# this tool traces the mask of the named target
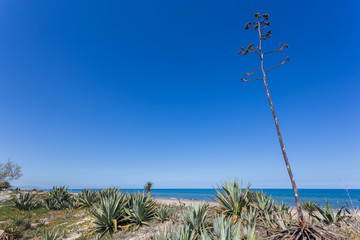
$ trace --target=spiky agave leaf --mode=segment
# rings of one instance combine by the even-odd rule
[[[79,206],[84,207],[90,208],[88,207],[90,207],[98,201],[99,197],[98,192],[91,190],[85,189],[79,193],[78,196]]]
[[[236,178],[233,183],[230,179],[228,182],[221,182],[221,186],[216,186],[218,187],[213,189],[216,191],[215,196],[213,199],[215,201],[219,204],[218,210],[224,214],[233,216],[234,220],[235,220],[240,216],[242,212],[249,204],[248,196],[249,190],[250,185],[248,184],[246,188],[243,190],[241,185],[240,187],[239,182]]]
[[[37,199],[36,201],[35,195],[30,192],[25,192],[27,193],[20,193],[19,198],[16,198],[12,200],[14,204],[15,207],[21,210],[32,210],[41,207],[41,201],[40,203]]]
[[[125,207],[128,201],[128,199],[126,195],[104,198],[101,199],[99,204],[92,207],[89,211],[90,217],[94,220],[94,224],[93,231],[101,234],[101,236],[105,235],[108,231],[111,235],[114,231],[114,221],[121,222],[125,217]]]
[[[193,233],[197,236],[201,234],[201,230],[208,227],[210,225],[209,224],[206,218],[209,210],[209,205],[207,204],[204,204],[200,205],[195,205],[194,207],[190,207],[188,210],[183,212],[183,217],[185,225],[187,225]]]
[[[132,195],[131,196],[129,202],[128,201],[128,206],[125,210],[126,214],[128,215],[128,219],[131,223],[133,229],[137,229],[139,227],[143,225],[148,225],[150,220],[152,220],[155,216],[155,203],[149,196],[144,193],[137,192],[136,194]]]

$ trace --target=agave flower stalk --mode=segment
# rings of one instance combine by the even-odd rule
[[[306,221],[302,212],[299,197],[298,191],[291,167],[288,159],[280,129],[277,117],[274,108],[270,95],[268,87],[267,78],[267,73],[285,64],[289,61],[289,57],[279,61],[279,64],[265,70],[264,63],[264,59],[266,55],[274,53],[280,53],[284,51],[289,46],[286,44],[280,43],[279,48],[275,50],[267,52],[263,50],[262,42],[264,41],[272,36],[272,31],[267,29],[270,25],[269,16],[268,14],[262,14],[256,13],[255,16],[256,20],[245,25],[245,30],[252,29],[257,30],[259,38],[259,42],[256,47],[253,43],[249,45],[245,50],[244,46],[237,54],[246,55],[249,53],[255,53],[259,57],[260,61],[260,67],[254,71],[250,73],[246,73],[244,78],[240,78],[243,82],[258,81],[262,81],[264,85],[266,93],[273,117],[278,137],[279,142],[284,160],[288,174],[290,179],[294,194],[297,212],[298,214],[299,222],[302,227],[306,227]],[[256,75],[260,73],[260,76],[256,76]]]

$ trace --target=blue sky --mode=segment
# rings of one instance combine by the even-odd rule
[[[22,166],[24,175],[12,185],[47,187],[55,185],[66,185],[73,188],[114,186],[136,188],[151,180],[156,188],[207,188],[222,180],[236,177],[259,188],[291,188],[278,143],[273,121],[262,82],[241,83],[240,78],[259,64],[255,56],[240,56],[235,53],[242,47],[256,40],[255,32],[244,31],[244,24],[250,20],[255,12],[266,12],[270,14],[273,36],[265,45],[270,50],[280,42],[289,43],[289,49],[279,58],[289,55],[291,62],[269,75],[269,86],[295,177],[299,188],[360,188],[360,108],[359,16],[360,2],[354,1],[144,1],[9,1],[0,2],[0,161],[11,159]]]

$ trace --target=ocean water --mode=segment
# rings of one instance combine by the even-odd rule
[[[332,207],[337,208],[347,205],[347,204],[352,205],[351,204],[355,207],[360,207],[360,189],[351,189],[347,190],[343,189],[299,189],[300,201],[308,201],[317,202],[322,205],[323,205],[328,201]],[[185,200],[189,200],[212,201],[212,197],[214,197],[215,189],[152,189],[152,196],[154,197],[168,199]],[[292,189],[250,189],[253,190],[262,191],[267,194],[272,196],[279,202],[283,201],[286,205],[295,206],[293,191]],[[133,193],[139,191],[143,191],[143,189],[122,189],[122,191],[127,192]],[[72,192],[76,193],[82,191],[82,189],[71,189]],[[102,189],[92,189],[99,191]],[[351,202],[349,194],[352,200]]]

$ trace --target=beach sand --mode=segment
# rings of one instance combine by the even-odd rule
[[[207,201],[187,200],[183,200],[171,199],[153,198],[157,203],[168,205],[178,205],[183,204],[186,206],[192,206],[202,204],[208,204],[211,206],[217,206],[217,202]]]

